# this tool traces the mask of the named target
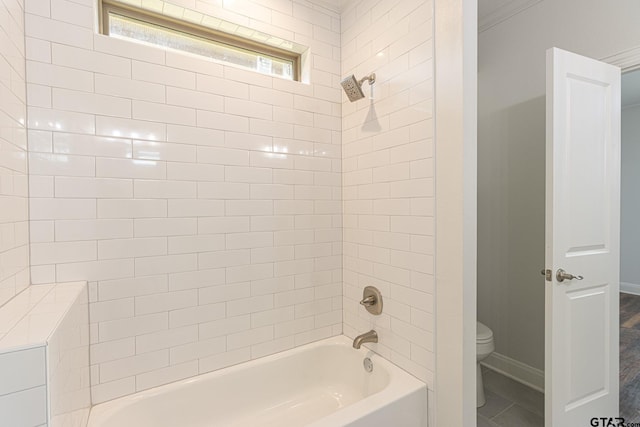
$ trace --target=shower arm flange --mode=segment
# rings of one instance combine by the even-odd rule
[[[368,81],[370,85],[374,84],[376,79],[376,75],[375,73],[371,73],[370,75],[364,77],[360,80],[358,82],[360,86],[366,81]]]

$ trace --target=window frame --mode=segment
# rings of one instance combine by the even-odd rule
[[[185,21],[148,10],[122,3],[115,0],[99,0],[99,29],[101,34],[109,36],[109,18],[111,13],[178,32],[216,43],[220,43],[254,53],[258,55],[265,55],[292,62],[292,81],[300,82],[301,72],[301,54],[289,51],[255,41],[246,38]],[[276,75],[262,73],[254,69],[252,71],[271,77],[287,79]],[[215,61],[246,69],[248,69],[230,62],[219,61]],[[206,58],[208,56],[198,55]]]

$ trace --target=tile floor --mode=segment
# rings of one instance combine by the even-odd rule
[[[486,404],[477,410],[477,427],[544,427],[544,394],[486,368],[482,368],[485,388]]]
[[[620,295],[620,416],[624,418],[628,422],[640,422],[640,296],[622,293]]]
[[[483,368],[487,404],[477,411],[478,416],[477,427],[513,427],[544,426],[544,395],[493,371]],[[640,422],[640,296],[621,293],[620,298],[620,416],[625,418],[627,422]]]

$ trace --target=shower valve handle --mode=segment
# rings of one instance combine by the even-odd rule
[[[360,304],[364,306],[372,306],[376,304],[377,300],[377,298],[373,295],[371,295],[364,298],[364,299],[360,301]]]

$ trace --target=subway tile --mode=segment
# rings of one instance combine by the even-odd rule
[[[198,265],[202,268],[217,268],[233,266],[245,266],[250,264],[250,251],[246,249],[241,249],[243,250],[206,252],[198,254]]]
[[[54,242],[31,244],[30,249],[30,259],[33,265],[55,264],[68,262],[89,261],[97,260],[97,246],[95,241],[87,242]]]
[[[201,74],[213,76],[222,76],[223,70],[222,72],[223,66],[211,59],[198,55],[192,54],[185,52],[174,52],[169,49],[166,53],[166,65],[170,67],[184,69],[184,70],[193,71]]]
[[[197,125],[200,127],[225,131],[249,133],[249,118],[232,114],[207,111],[201,110],[197,110]]]
[[[66,220],[56,220],[55,227],[56,241],[67,241],[92,240],[126,238],[133,237],[133,220],[129,219],[108,219]]]
[[[135,258],[135,268],[136,276],[140,276],[188,271],[196,269],[198,259],[196,254],[180,254],[176,255],[171,255],[151,257]]]
[[[165,86],[158,84],[132,80],[128,78],[117,77],[100,74],[95,74],[95,93],[109,95],[136,100],[140,100],[159,103],[165,102]]]
[[[107,157],[132,158],[132,150],[131,141],[127,139],[103,137],[88,135],[61,133],[56,132],[53,136],[53,151],[60,154],[81,155],[103,157]]]
[[[207,269],[201,268],[200,270],[178,273],[173,273],[169,275],[169,290],[179,290],[199,288],[219,285],[224,283],[225,279],[225,272],[224,268],[212,269]]]
[[[169,200],[169,208],[168,217],[209,217],[224,216],[225,208],[225,202],[221,200],[209,200],[205,199],[189,200]]]
[[[25,31],[30,37],[55,42],[58,47],[57,43],[61,43],[69,47],[76,46],[85,52],[91,52],[84,49],[90,49],[92,45],[93,33],[92,29],[80,27],[44,17],[28,13],[25,16]]]
[[[145,218],[143,219],[136,219],[134,224],[135,232],[135,237],[175,236],[180,235],[193,235],[197,234],[197,219],[193,218]]]
[[[192,145],[178,144],[174,144],[152,141],[133,141],[133,158],[137,159],[156,160],[165,160],[175,162],[186,162],[195,163],[196,159],[196,147]]]
[[[227,349],[231,350],[256,344],[271,340],[274,338],[274,331],[272,326],[264,326],[266,327],[256,328],[246,331],[229,334],[227,337]]]
[[[129,318],[98,323],[100,342],[110,341],[129,337],[133,337],[147,333],[164,330],[168,328],[168,314],[165,312],[142,316],[138,316]]]
[[[92,7],[70,2],[66,0],[51,0],[51,17],[57,20],[88,28],[92,28],[93,16],[93,12]]]
[[[27,61],[26,65],[27,73],[29,77],[29,82],[31,83],[49,86],[53,88],[63,88],[89,92],[93,90],[94,81],[93,74],[88,71],[41,62],[31,61]]]
[[[98,241],[98,259],[104,259],[132,258],[165,255],[168,253],[167,246],[167,242],[166,238],[160,237],[154,238],[143,238],[121,239],[104,240]]]
[[[227,216],[242,216],[273,215],[273,200],[227,200],[225,203],[225,212]]]
[[[144,139],[152,141],[161,141],[166,139],[167,129],[167,125],[163,123],[157,123],[145,121],[111,117],[95,116],[95,133],[99,135],[137,139]]]
[[[60,110],[79,112],[109,116],[131,118],[131,101],[127,99],[112,96],[89,93],[64,89],[53,88],[52,95],[53,107]]]
[[[187,108],[163,104],[144,101],[134,100],[132,107],[132,117],[135,119],[155,122],[176,124],[192,126],[196,125],[196,111],[192,108]]]
[[[128,377],[129,376],[152,371],[169,365],[169,357],[168,350],[154,351],[156,352],[145,353],[113,361],[102,363],[100,366],[100,376],[101,382],[108,382]]]
[[[221,319],[226,317],[226,305],[223,303],[216,303],[212,304],[199,305],[195,307],[191,307],[169,311],[169,324],[172,328],[190,325],[195,325]]]
[[[52,99],[51,88],[47,86],[38,85],[34,84],[27,84],[27,88],[26,92],[27,96],[27,105],[31,106],[47,108],[52,108]]]
[[[172,364],[182,363],[188,361],[195,360],[222,353],[226,350],[226,337],[216,337],[210,339],[200,340],[196,342],[174,347],[170,349],[170,360]]]
[[[60,282],[67,282],[84,280],[91,281],[96,281],[132,277],[134,273],[134,267],[133,260],[126,259],[122,260],[104,260],[83,262],[79,262],[60,264],[56,265],[56,280]]]
[[[199,146],[223,146],[225,135],[223,131],[197,127],[168,124],[167,127],[167,141],[180,143],[193,144]]]
[[[167,349],[173,347],[183,345],[188,343],[192,343],[198,340],[198,327],[194,325],[165,330],[141,335],[135,337],[136,349],[137,354],[145,353],[163,349]]]
[[[196,89],[200,91],[217,94],[227,97],[245,99],[249,99],[249,85],[244,83],[230,81],[221,77],[198,74],[197,77],[197,85]]]
[[[194,199],[197,195],[197,187],[196,182],[166,180],[134,180],[134,197],[138,198],[159,199]],[[164,215],[155,215],[158,216],[166,216],[166,211]]]
[[[272,182],[272,169],[264,168],[234,166],[225,166],[225,180],[231,182],[260,183],[268,183]]]
[[[195,89],[196,78],[196,74],[192,72],[150,63],[133,60],[131,71],[133,80],[137,80],[171,86],[181,87],[189,89]]]
[[[199,329],[200,339],[207,339],[227,335],[233,333],[249,330],[250,328],[250,315],[243,315],[245,316],[230,317],[200,324]]]
[[[200,288],[198,291],[199,305],[208,305],[217,303],[233,301],[234,300],[245,299],[250,297],[250,285],[248,282],[242,283],[224,284],[212,287]]]
[[[140,199],[103,199],[97,201],[97,218],[154,218],[167,216],[167,204],[166,200]]]
[[[29,196],[35,198],[52,198],[54,195],[54,182],[52,176],[41,176],[33,175],[29,177]]]
[[[96,204],[95,200],[89,199],[67,199],[45,198],[33,198],[30,203],[31,211],[31,219],[36,220],[78,219],[91,219],[96,218]]]
[[[96,158],[96,176],[107,178],[123,178],[146,179],[166,179],[166,163],[153,160],[122,159],[108,158]]]
[[[134,314],[134,298],[128,298],[126,299],[121,299],[90,303],[89,318],[91,323],[96,323],[120,319],[132,318]]]
[[[167,179],[171,180],[194,181],[212,181],[217,182],[224,181],[224,166],[218,165],[195,163],[183,163],[167,162]]]
[[[199,370],[200,374],[220,369],[229,366],[241,363],[251,359],[250,347],[246,347],[235,350],[226,352],[216,355],[210,356],[199,359]]]
[[[103,53],[85,49],[87,48],[80,48],[63,44],[52,44],[52,62],[57,65],[109,75],[123,77],[131,77],[131,60],[113,55]],[[91,35],[91,42],[93,37]]]
[[[154,276],[139,277],[114,280],[103,280],[98,283],[98,297],[100,301],[131,297],[134,296],[162,293],[168,291],[168,279],[166,275],[156,275]]]
[[[121,359],[135,355],[135,341],[134,336],[122,339],[97,343],[90,345],[90,359],[92,364],[98,364],[110,361]]]
[[[166,88],[167,100],[167,104],[207,111],[220,112],[224,111],[224,98],[219,95],[211,94],[193,90],[178,88],[169,86]]]
[[[198,182],[197,186],[198,196],[201,199],[215,199],[219,200],[232,199],[250,199],[250,184],[244,183],[230,183],[226,182],[222,183],[218,182]]]
[[[163,385],[194,376],[198,374],[198,361],[192,361],[190,362],[173,365],[137,375],[136,376],[136,391],[140,391]]]
[[[219,251],[225,249],[225,239],[223,235],[200,235],[196,236],[177,236],[168,238],[169,250],[169,254],[197,253]]]
[[[45,152],[49,153],[53,152],[53,133],[49,131],[28,130],[28,150],[32,152]]]
[[[34,153],[29,153],[29,172],[35,175],[52,175],[75,176],[95,176],[95,172],[96,168],[94,159],[89,157],[77,156],[62,154]]]
[[[135,385],[135,377],[128,377],[120,380],[102,383],[94,385],[91,389],[92,403],[95,404],[101,403],[129,394],[136,392]]]
[[[206,147],[198,146],[197,155],[198,162],[224,165],[245,166],[249,166],[249,153],[244,150],[240,150],[212,147]]]
[[[250,223],[248,217],[206,217],[198,219],[198,232],[204,234],[220,234],[238,232],[246,232],[250,231]]]
[[[26,59],[36,61],[48,63],[52,62],[51,61],[51,43],[45,40],[38,39],[26,36],[25,39],[25,49]],[[29,2],[32,3],[37,3],[35,2]]]

